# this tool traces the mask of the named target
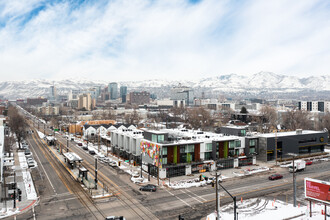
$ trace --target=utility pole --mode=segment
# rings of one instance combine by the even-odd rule
[[[218,177],[219,175],[217,171],[216,172],[216,184],[215,182],[216,186],[216,206],[217,220],[220,220],[220,216],[219,209],[220,205],[219,200],[218,183],[218,179],[219,181]]]
[[[142,178],[142,163],[143,165],[142,160],[142,150],[141,152],[141,173],[140,177]]]
[[[293,203],[294,207],[296,207],[296,182],[295,169],[294,160],[294,156],[293,159],[293,199],[294,205]]]
[[[13,204],[13,208],[16,209],[16,187],[17,189],[16,184],[16,173],[14,170],[14,186],[15,184],[14,193],[14,199],[13,197],[14,201]]]
[[[97,181],[98,183],[97,174],[98,170],[97,169],[97,158],[95,158],[95,189],[97,189]]]
[[[67,153],[69,150],[69,136],[67,139]]]
[[[277,155],[278,157],[277,152],[277,128],[276,126],[275,135],[275,153],[276,159],[275,157],[276,167],[277,165]]]
[[[46,124],[44,122],[44,133],[46,136],[45,129]]]
[[[101,125],[99,128],[98,141],[98,153],[100,153],[100,133]]]
[[[286,155],[288,155],[292,156],[293,160],[292,168],[293,170],[293,206],[296,207],[296,182],[295,169],[296,171],[294,161],[296,156],[298,155],[294,153],[289,153]]]

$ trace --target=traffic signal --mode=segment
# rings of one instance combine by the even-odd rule
[[[19,195],[18,198],[19,201],[21,201],[21,195]]]
[[[202,181],[202,175],[200,173],[199,180],[200,181]]]
[[[21,195],[22,193],[22,192],[18,187],[18,195]]]
[[[121,166],[121,161],[118,161],[118,166]]]
[[[136,166],[136,161],[135,162],[134,160],[133,165]]]
[[[214,181],[211,182],[212,187],[216,186],[215,185]]]

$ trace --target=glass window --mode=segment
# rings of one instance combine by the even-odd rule
[[[162,155],[167,155],[167,147],[163,147],[162,150]]]
[[[230,141],[229,144],[229,148],[234,148],[235,146],[235,141]]]
[[[211,160],[212,158],[212,152],[205,152],[204,155],[204,159],[207,160]]]
[[[250,139],[249,142],[249,146],[255,146],[256,145],[255,141],[256,143],[255,139]]]
[[[240,148],[241,146],[241,141],[239,140],[234,142],[236,142],[236,148]]]
[[[164,135],[158,135],[158,142],[160,143],[164,142]]]
[[[157,135],[153,134],[152,135],[152,142],[157,142]]]
[[[241,136],[245,136],[246,134],[246,130],[241,130]]]
[[[186,148],[186,153],[189,153],[194,152],[194,145],[187,145]]]
[[[206,146],[206,150],[204,151],[212,151],[212,143],[207,143]]]
[[[166,157],[162,159],[162,164],[167,164],[167,157]]]
[[[252,153],[255,153],[255,148],[250,148],[249,151],[250,155]]]

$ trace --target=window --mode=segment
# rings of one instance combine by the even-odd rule
[[[162,155],[167,155],[167,147],[163,147],[162,150]]]
[[[255,153],[255,148],[253,147],[254,148],[250,148],[249,151],[250,154]]]
[[[205,151],[212,151],[212,143],[208,143],[207,142]]]
[[[250,141],[249,139],[249,144],[250,148],[251,146],[255,146],[256,144],[256,140],[255,139],[251,139]]]
[[[245,136],[246,134],[246,130],[241,130],[241,136]]]
[[[205,152],[204,155],[204,159],[207,160],[211,160],[212,158],[212,152]]]
[[[239,140],[234,142],[236,143],[236,148],[240,148],[241,146],[241,141]]]
[[[166,157],[162,159],[162,164],[167,164],[167,157]]]
[[[234,148],[235,146],[235,141],[230,141],[229,144],[229,148]]]
[[[189,153],[194,152],[194,145],[187,145],[186,148],[186,153]]]
[[[164,135],[158,135],[158,142],[160,143],[164,142]]]
[[[152,142],[157,142],[157,135],[153,134],[152,135]]]

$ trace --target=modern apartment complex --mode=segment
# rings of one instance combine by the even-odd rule
[[[330,112],[330,101],[300,101],[299,100],[298,105],[299,110],[302,110],[315,112],[319,111],[320,112]]]

